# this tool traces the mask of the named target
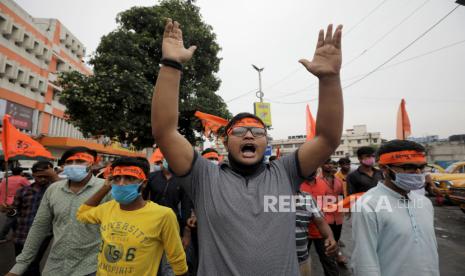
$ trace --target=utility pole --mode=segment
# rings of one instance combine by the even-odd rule
[[[258,72],[259,78],[259,91],[256,92],[256,97],[260,99],[260,102],[264,102],[263,101],[264,94],[262,90],[261,73],[262,72],[264,68],[259,68],[256,66],[252,64],[253,68]]]

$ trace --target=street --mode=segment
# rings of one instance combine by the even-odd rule
[[[435,227],[439,250],[440,267],[441,275],[450,276],[463,276],[465,272],[465,214],[456,206],[435,206]],[[11,241],[0,245],[0,275],[4,275],[14,263],[14,249]],[[342,235],[342,239],[345,245],[343,251],[346,256],[349,256],[352,248],[351,235],[351,230],[350,223],[344,223]],[[324,275],[320,263],[313,247],[311,251],[312,263],[312,275]],[[341,275],[351,275],[348,269],[341,268]],[[0,225],[3,225],[5,216],[1,213],[0,218]]]

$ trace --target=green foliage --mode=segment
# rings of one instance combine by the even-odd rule
[[[198,49],[189,63],[184,66],[180,89],[180,107],[179,130],[193,145],[196,141],[194,131],[201,131],[201,124],[193,117],[196,110],[227,118],[231,116],[222,98],[215,93],[219,89],[220,81],[215,75],[219,68],[220,59],[218,55],[220,48],[216,41],[216,37],[211,27],[203,22],[198,7],[188,2],[177,0],[167,0],[154,7],[134,7],[119,14],[117,20],[119,26],[115,31],[103,36],[95,54],[90,61],[94,69],[94,75],[86,76],[75,72],[65,73],[60,76],[60,84],[63,88],[61,99],[67,107],[67,113],[69,120],[88,136],[105,135],[132,144],[137,148],[150,147],[154,142],[151,134],[150,115],[152,92],[158,73],[163,31],[166,18],[170,17],[180,22],[183,29],[185,46],[197,45]]]

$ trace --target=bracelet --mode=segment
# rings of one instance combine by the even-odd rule
[[[161,59],[160,64],[164,65],[165,66],[173,68],[178,70],[181,71],[183,70],[183,68],[182,64],[174,60],[168,59]]]

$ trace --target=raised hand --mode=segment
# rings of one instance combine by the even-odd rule
[[[183,42],[182,31],[180,27],[180,24],[176,21],[173,22],[171,19],[167,19],[163,36],[162,49],[162,58],[176,61],[180,63],[184,63],[190,60],[193,54],[196,49],[196,46],[192,46],[187,49],[184,46]]]
[[[315,52],[312,61],[304,59],[298,61],[305,66],[307,70],[317,77],[322,78],[329,76],[338,76],[340,71],[342,61],[341,44],[342,29],[342,25],[338,26],[333,35],[333,27],[331,23],[327,28],[326,37],[322,28],[319,32],[318,40]]]

